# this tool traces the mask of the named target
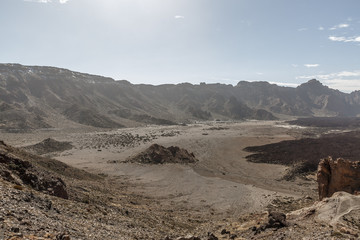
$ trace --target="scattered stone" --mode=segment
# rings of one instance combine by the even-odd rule
[[[20,229],[17,227],[11,227],[11,229],[10,230],[15,233],[19,233]]]
[[[287,226],[286,219],[286,215],[284,213],[278,212],[270,212],[268,218],[268,225],[267,223],[266,228],[280,228],[285,227]]]
[[[62,233],[56,236],[56,240],[70,240],[71,239],[69,235],[65,233]]]
[[[221,232],[222,235],[229,234],[230,234],[230,231],[228,231],[225,229],[224,228]]]
[[[229,237],[229,239],[233,239],[237,238],[237,235],[235,234],[231,234]]]
[[[218,238],[212,233],[208,232],[208,236],[207,240],[218,240]]]
[[[268,219],[266,223],[257,228],[255,226],[250,229],[254,232],[255,232],[255,235],[261,233],[261,232],[271,228],[276,230],[285,227],[289,226],[288,225],[286,221],[286,216],[284,213],[278,212],[269,212],[268,217]]]
[[[177,240],[202,240],[200,238],[195,236],[189,235],[185,237],[181,237],[174,239]]]

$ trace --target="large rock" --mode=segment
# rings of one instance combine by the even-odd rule
[[[313,205],[309,207],[300,209],[287,214],[288,221],[292,224],[302,224],[307,227],[307,231],[319,231],[318,223],[324,226],[331,226],[332,232],[336,234],[336,233],[344,239],[359,239],[360,229],[360,196],[356,196],[345,192],[336,192],[330,197],[317,202]],[[316,239],[330,239],[330,238],[324,237]]]
[[[154,164],[177,163],[183,164],[190,163],[194,163],[198,161],[195,157],[193,153],[190,153],[186,150],[180,148],[176,146],[171,146],[167,148],[163,146],[156,144],[152,144],[149,148],[133,157],[127,160],[127,162],[133,162],[147,164]]]
[[[353,161],[345,160],[341,158],[334,160],[330,157],[321,160],[318,166],[317,178],[318,184],[319,196],[320,200],[326,197],[331,197],[335,192],[342,191],[352,194],[360,192],[360,161]]]

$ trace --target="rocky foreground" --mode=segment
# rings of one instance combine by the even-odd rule
[[[279,199],[273,202],[266,212],[261,211],[234,217],[227,217],[223,214],[215,212],[203,212],[188,208],[184,205],[162,205],[160,200],[134,194],[129,191],[131,185],[124,179],[117,179],[95,175],[70,167],[55,160],[36,156],[0,142],[0,149],[0,239],[165,239],[191,240],[202,239],[208,240],[225,239],[358,239],[360,231],[360,197],[347,192],[338,192],[313,204],[314,199],[306,196],[301,199]],[[326,179],[331,179],[331,175]]]

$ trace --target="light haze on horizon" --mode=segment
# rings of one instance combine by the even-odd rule
[[[133,83],[159,84],[188,82],[196,84],[201,82],[212,83],[223,83],[236,85],[240,80],[253,81],[266,81],[286,86],[296,86],[313,78],[332,88],[347,92],[360,89],[360,1],[356,0],[337,1],[333,0],[296,0],[292,1],[284,0],[0,0],[0,27],[1,31],[0,46],[0,62],[59,67],[81,72],[111,77],[117,80],[125,79]]]

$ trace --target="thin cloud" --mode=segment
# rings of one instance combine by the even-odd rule
[[[310,79],[315,78],[321,80],[327,80],[336,78],[349,77],[360,77],[360,70],[357,70],[353,71],[343,71],[334,73],[326,74],[308,75],[306,75],[298,76],[297,79]]]
[[[307,28],[300,28],[298,29],[299,33],[301,31],[307,31],[309,29]]]
[[[298,64],[291,64],[292,67],[297,68],[298,66]]]
[[[50,3],[53,1],[51,0],[24,0],[25,2],[29,2],[44,3]]]
[[[25,0],[23,1],[28,2],[43,3],[51,3],[54,1],[52,0]],[[70,0],[59,0],[58,2],[61,4],[65,4]]]
[[[176,19],[184,19],[185,17],[181,15],[177,15],[173,17]]]
[[[332,73],[327,74],[309,75],[305,75],[296,77],[296,79],[301,79],[306,80],[313,79],[317,79],[323,83],[331,88],[336,89],[347,92],[350,92],[356,90],[360,90],[360,70],[356,70],[352,71],[343,71]]]
[[[340,90],[346,92],[352,92],[356,90],[360,90],[360,78],[356,79],[344,79],[338,78],[340,79],[333,79],[325,81],[325,84],[331,88]]]
[[[332,41],[341,42],[360,42],[360,36],[349,37],[345,37],[341,36],[342,37],[333,36],[329,36],[328,39]]]
[[[279,86],[292,87],[296,87],[300,85],[296,83],[277,82],[268,82],[271,84],[275,84]]]
[[[330,30],[334,30],[344,28],[348,28],[350,25],[346,23],[341,23],[343,24],[339,24],[334,26],[330,28]]]
[[[321,26],[319,27],[318,28],[319,31],[323,31],[324,29],[325,28]]]
[[[304,66],[308,68],[313,68],[318,67],[321,65],[317,64],[304,64]]]

